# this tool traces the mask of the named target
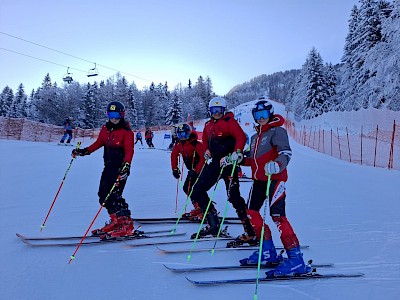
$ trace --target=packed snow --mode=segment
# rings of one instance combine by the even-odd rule
[[[60,146],[50,143],[37,143],[1,139],[0,144],[1,159],[0,182],[0,256],[1,262],[0,299],[28,300],[113,299],[253,299],[255,284],[197,287],[188,282],[185,277],[205,280],[227,278],[255,277],[257,270],[220,271],[193,273],[174,273],[164,268],[163,264],[179,266],[204,266],[238,264],[238,260],[251,254],[251,250],[192,253],[190,261],[186,260],[188,253],[164,254],[154,246],[126,248],[132,241],[81,247],[73,261],[67,264],[76,247],[29,247],[14,235],[18,233],[28,236],[83,235],[99,208],[97,189],[103,165],[101,149],[87,157],[79,157],[74,160],[44,230],[40,233],[40,228],[71,160],[72,147]],[[334,263],[334,268],[319,268],[320,273],[346,273],[361,272],[366,275],[360,278],[260,283],[258,291],[258,299],[400,299],[400,258],[398,254],[400,246],[400,172],[348,163],[311,150],[292,141],[293,157],[288,167],[289,179],[287,186],[287,214],[301,243],[311,246],[303,251],[305,260],[312,259],[316,263]],[[170,141],[164,139],[164,132],[157,132],[154,141],[157,150],[136,145],[131,174],[124,193],[134,218],[153,217],[174,217],[179,214],[186,199],[180,186],[178,195],[178,207],[176,207],[176,192],[177,182],[172,175],[170,164],[170,153],[159,149],[167,147]],[[248,134],[252,133],[252,120],[249,114],[251,104],[244,104],[234,110],[241,115],[241,123]],[[223,214],[226,202],[226,195],[222,181],[214,196],[217,209]],[[196,224],[181,224],[176,231],[186,233],[186,239],[199,228]],[[104,209],[96,220],[94,227],[100,227],[109,219]],[[141,230],[172,229],[171,225],[143,225]],[[229,225],[228,230],[234,237],[244,231],[240,225]],[[267,217],[276,244],[280,245],[279,235],[271,219]],[[246,200],[252,183],[242,182],[241,188],[242,195]],[[192,247],[189,243],[167,246],[173,248]],[[281,105],[276,105],[276,111],[286,116]],[[233,208],[229,205],[227,216],[235,216]],[[201,130],[203,125],[199,122],[196,129]],[[84,147],[92,141],[84,140]],[[196,244],[195,248],[203,246],[202,242]],[[247,176],[251,170],[244,168]],[[220,240],[218,246],[225,245]]]

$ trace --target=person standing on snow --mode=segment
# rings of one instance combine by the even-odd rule
[[[247,216],[245,200],[240,195],[238,175],[238,169],[235,168],[232,179],[231,175],[234,162],[238,163],[243,159],[242,151],[246,141],[246,137],[243,130],[235,119],[232,112],[225,113],[227,105],[225,99],[217,97],[210,100],[209,104],[210,120],[205,124],[202,136],[203,146],[205,150],[205,154],[206,164],[197,181],[193,187],[192,196],[192,201],[197,202],[204,214],[210,201],[207,191],[222,178],[225,183],[229,202],[231,202],[238,216],[241,221],[246,232],[250,230],[249,235],[254,235],[253,229]],[[212,202],[211,203],[206,217],[208,225],[199,232],[199,237],[204,237],[208,235],[217,236],[220,224],[217,212]],[[227,164],[228,161],[233,164]],[[220,174],[223,167],[222,175]],[[195,233],[192,238],[196,237]]]
[[[99,236],[103,239],[110,239],[125,236],[131,236],[134,232],[134,225],[128,205],[122,195],[127,179],[130,173],[130,167],[134,152],[134,135],[131,129],[129,122],[124,119],[125,115],[125,107],[121,102],[113,101],[107,105],[107,115],[109,120],[101,129],[97,139],[91,146],[81,149],[74,149],[72,152],[72,157],[89,155],[100,148],[104,146],[104,167],[101,178],[98,193],[100,205],[104,205],[110,216],[110,222],[100,229],[93,230],[92,233]],[[119,179],[118,184],[106,201],[106,198],[113,186],[117,181]]]
[[[290,160],[292,152],[289,143],[287,132],[282,126],[284,124],[284,120],[282,116],[274,113],[273,104],[261,97],[252,110],[253,119],[259,124],[256,128],[256,133],[251,137],[250,157],[244,158],[243,165],[247,166],[251,166],[253,183],[250,195],[249,207],[247,213],[249,216],[258,240],[261,239],[262,226],[264,226],[264,232],[261,261],[266,263],[279,264],[276,268],[269,273],[270,276],[307,273],[311,271],[309,266],[305,265],[301,251],[299,241],[293,229],[286,216],[285,207],[286,202],[285,183],[288,177],[286,168]],[[271,180],[268,198],[269,212],[280,233],[280,239],[286,251],[288,258],[283,260],[277,254],[269,227],[264,222],[262,217],[259,212],[265,201],[268,181],[268,174],[271,174]],[[255,251],[250,257],[240,260],[241,265],[249,265],[258,264],[259,251]],[[251,239],[245,232],[243,240]],[[240,244],[240,240],[236,243]]]
[[[64,122],[63,124],[64,132],[63,136],[60,141],[60,144],[63,144],[68,135],[68,138],[66,142],[66,144],[70,144],[70,143],[72,139],[72,119],[71,117],[67,117]]]
[[[146,144],[147,142],[149,148],[154,148],[154,145],[152,141],[154,136],[153,132],[148,128],[147,127],[145,132],[145,136]]]
[[[176,131],[177,127],[177,125],[172,125],[171,132],[171,142],[169,146],[168,145],[168,150],[172,150],[172,149],[175,144],[179,139],[178,139]]]
[[[176,126],[176,133],[178,142],[175,143],[172,149],[171,156],[171,161],[172,173],[175,178],[179,179],[181,175],[178,164],[179,155],[182,155],[183,161],[188,171],[183,187],[184,194],[189,195],[191,190],[197,179],[205,163],[204,154],[204,149],[202,143],[198,141],[198,137],[189,124],[184,123]],[[192,220],[202,220],[203,214],[201,209],[196,202],[192,202],[194,207],[192,211],[183,215],[182,218]]]
[[[136,134],[136,139],[134,144],[136,144],[139,140],[140,142],[143,147],[142,136],[142,135],[140,131],[139,130]]]

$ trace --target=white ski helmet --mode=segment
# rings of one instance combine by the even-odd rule
[[[220,97],[216,97],[212,99],[211,99],[209,103],[209,108],[214,107],[222,107],[226,109],[227,106],[226,101],[226,100]]]

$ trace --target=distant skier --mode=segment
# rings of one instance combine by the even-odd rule
[[[154,145],[152,141],[154,136],[153,132],[148,128],[146,128],[145,135],[145,139],[147,144],[149,148],[154,148]]]
[[[176,127],[176,133],[178,142],[174,144],[171,154],[171,161],[172,173],[175,178],[179,179],[181,175],[178,164],[179,156],[182,155],[183,161],[188,171],[183,187],[184,192],[189,195],[191,190],[197,179],[199,174],[203,167],[205,162],[204,155],[204,149],[202,143],[198,141],[197,133],[193,132],[190,124],[183,123]],[[194,207],[192,211],[183,215],[182,218],[192,220],[201,220],[203,216],[202,210],[196,202],[192,202]]]
[[[140,131],[139,130],[136,134],[136,138],[135,136],[136,139],[134,144],[135,144],[140,141],[140,142],[143,147],[142,136],[142,135]]]
[[[289,143],[287,132],[282,126],[284,124],[284,120],[282,116],[275,114],[272,104],[263,98],[260,98],[252,110],[253,119],[259,124],[256,128],[256,133],[251,137],[250,157],[244,158],[243,163],[246,166],[251,166],[253,182],[250,195],[249,207],[247,211],[258,240],[262,239],[261,238],[262,227],[264,227],[264,235],[263,239],[261,261],[264,263],[280,263],[275,269],[267,274],[270,276],[307,273],[311,271],[309,266],[305,265],[301,251],[299,241],[286,216],[285,208],[286,202],[285,183],[288,177],[286,168],[290,160],[292,152]],[[266,204],[269,208],[269,212],[280,233],[280,239],[286,251],[288,258],[283,260],[282,257],[278,256],[272,238],[270,228],[265,224],[259,211],[264,204],[268,182],[268,174],[272,174],[268,198],[270,202]],[[250,265],[258,263],[259,252],[255,251],[250,257],[240,260],[241,265]],[[231,242],[237,246],[241,245],[252,238],[248,232]]]
[[[100,204],[106,208],[110,216],[110,222],[100,229],[92,231],[93,235],[100,235],[102,239],[107,239],[132,235],[134,230],[134,225],[128,205],[122,195],[127,179],[130,173],[130,167],[134,152],[134,135],[129,123],[124,119],[125,115],[125,107],[121,102],[113,101],[107,105],[107,113],[109,120],[101,129],[97,139],[91,146],[81,149],[74,149],[71,156],[84,156],[92,153],[102,147],[104,147],[104,167],[101,178],[98,194]],[[116,182],[119,177],[119,183],[106,201],[106,197],[110,192],[112,187]]]
[[[68,135],[68,138],[66,142],[66,144],[70,144],[70,143],[72,139],[72,117],[67,117],[64,121],[63,126],[64,132],[63,136],[60,141],[60,144],[63,144]]]
[[[178,139],[176,131],[177,129],[177,125],[172,125],[171,132],[171,142],[169,146],[168,145],[168,150],[172,150],[172,149],[175,144],[179,139]]]

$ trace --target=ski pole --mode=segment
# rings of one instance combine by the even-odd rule
[[[100,213],[102,209],[105,205],[108,199],[114,190],[116,186],[118,186],[121,177],[120,174],[117,178],[116,182],[113,185],[110,191],[107,195],[104,201],[101,205],[95,216],[89,226],[85,233],[81,239],[74,252],[70,257],[70,259],[68,263],[69,265],[75,258],[75,256],[83,242],[94,223]]]
[[[188,256],[187,259],[189,262],[191,259],[191,254],[193,251],[195,244],[196,243],[200,232],[203,224],[204,224],[204,222],[210,207],[216,190],[220,179],[221,177],[225,166],[224,165],[221,169],[211,196],[205,211],[201,222],[195,238],[193,242]]]
[[[55,203],[61,189],[65,181],[67,175],[75,158],[75,156],[73,156],[67,169],[62,180],[58,189],[51,205],[43,222],[40,230],[41,232],[45,227],[45,225]],[[76,148],[76,150],[80,148],[81,142],[78,142]]]
[[[202,173],[205,166],[205,164],[204,164],[196,180],[192,186],[193,187],[188,187],[190,190],[190,192],[187,197],[184,205],[182,209],[181,213],[176,222],[174,227],[171,232],[171,234],[174,234],[178,225],[179,222],[182,217],[183,214],[186,210],[187,205],[193,191],[193,188],[197,182],[200,177],[201,173]]]
[[[271,182],[271,174],[268,174],[267,188],[266,191],[266,200],[264,203],[263,222],[261,233],[259,249],[258,261],[257,268],[257,277],[255,291],[254,296],[254,300],[258,300],[258,290],[260,271],[262,252],[262,245],[264,238],[264,225],[266,217],[267,209],[268,206],[269,208],[269,194]]]
[[[229,205],[230,192],[233,180],[234,170],[235,172],[237,161],[234,161],[233,167],[231,173],[230,181],[228,187],[227,199],[224,213],[219,229],[216,239],[212,248],[211,253],[213,255],[215,251],[215,247],[217,243],[219,237],[222,230],[223,224],[225,220],[227,212]]]
[[[181,179],[182,175],[181,174],[180,178],[177,179],[176,188],[176,199],[175,204],[176,202],[175,211],[176,212],[174,212],[176,215],[178,203],[179,186],[179,183]],[[180,156],[178,156],[178,169],[179,171],[180,160]]]

